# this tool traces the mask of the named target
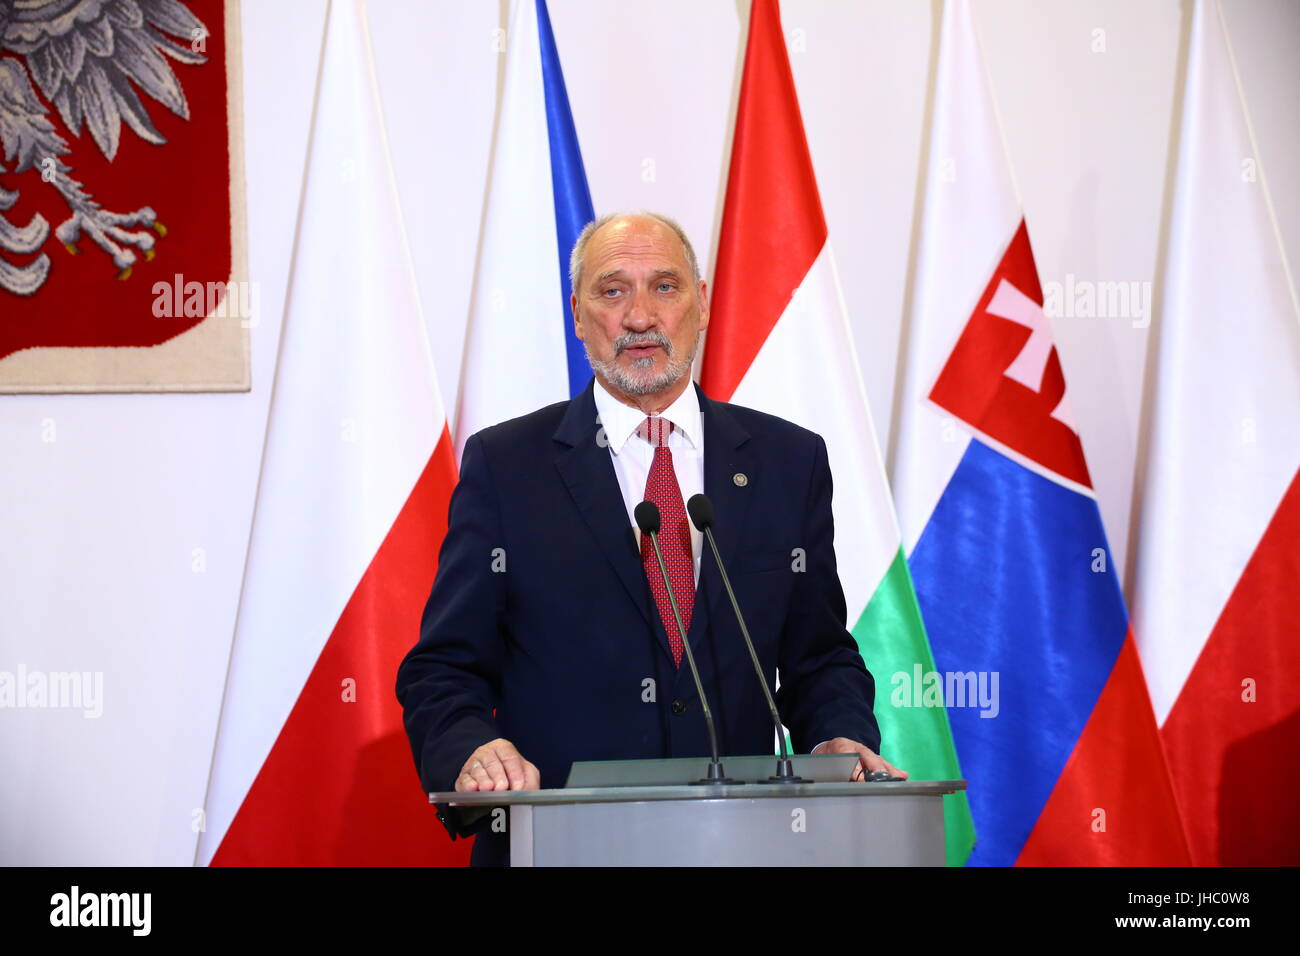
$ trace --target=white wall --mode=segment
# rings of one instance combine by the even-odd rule
[[[194,858],[193,810],[202,804],[237,604],[275,358],[324,12],[324,0],[243,0],[243,29],[251,274],[262,285],[260,322],[253,332],[253,392],[239,395],[9,396],[0,401],[0,669],[103,671],[105,712],[97,720],[58,710],[0,710],[0,863],[185,864]],[[1187,5],[1177,0],[976,0],[975,9],[1042,278],[1152,281],[1158,266]],[[792,63],[874,415],[883,436],[889,432],[936,27],[935,7],[922,0],[784,0],[784,25],[798,43]],[[710,264],[718,225],[747,3],[725,0],[549,0],[596,208],[657,208],[679,217]],[[491,41],[504,12],[493,0],[370,0],[372,30],[391,144],[444,396],[454,406],[497,92],[499,60]],[[1057,319],[1054,327],[1116,560],[1126,569],[1149,332],[1126,319]],[[1226,16],[1290,262],[1300,263],[1300,126],[1293,118],[1300,73],[1300,5],[1291,0],[1225,0]],[[1092,52],[1096,29],[1105,30],[1106,52]]]

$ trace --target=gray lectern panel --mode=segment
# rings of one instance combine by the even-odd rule
[[[866,801],[859,797],[786,797],[635,801],[601,803],[512,806],[510,820],[513,865],[548,866],[908,866],[945,864],[942,797],[890,796],[880,794]]]

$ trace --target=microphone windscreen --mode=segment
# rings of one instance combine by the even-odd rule
[[[698,530],[702,532],[707,528],[711,527],[714,521],[713,507],[710,499],[703,494],[696,494],[691,497],[687,503],[687,510],[692,522]]]
[[[649,500],[644,500],[634,508],[634,516],[638,526],[643,534],[659,533],[661,521],[660,511],[657,505]]]

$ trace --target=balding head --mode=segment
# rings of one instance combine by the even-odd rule
[[[587,247],[596,233],[604,228],[626,220],[653,220],[672,232],[681,245],[684,257],[691,270],[691,279],[697,283],[700,278],[698,262],[694,249],[682,227],[670,217],[655,212],[642,211],[638,212],[618,212],[608,213],[588,223],[580,233],[571,251],[569,263],[570,288],[576,291],[579,285],[586,257]]]

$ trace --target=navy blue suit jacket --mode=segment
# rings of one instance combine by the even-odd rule
[[[422,618],[420,638],[398,669],[397,691],[419,775],[426,791],[450,791],[471,752],[493,738],[506,737],[539,769],[542,787],[562,788],[573,761],[708,755],[709,741],[688,666],[676,667],[644,571],[612,462],[597,420],[592,380],[578,397],[480,431],[466,443],[433,588]],[[704,446],[704,490],[714,505],[716,539],[769,683],[779,668],[778,708],[798,753],[834,736],[851,738],[879,752],[879,730],[873,714],[874,683],[845,625],[846,610],[833,550],[832,482],[824,440],[814,433],[771,415],[710,399],[699,393]],[[724,755],[765,754],[773,751],[773,724],[707,543],[689,633]],[[504,863],[508,857],[505,834],[479,832],[474,863]],[[454,834],[460,827],[455,813],[439,814]]]

